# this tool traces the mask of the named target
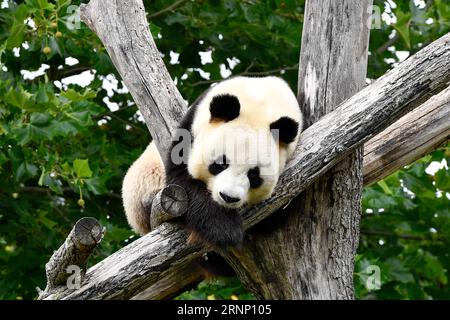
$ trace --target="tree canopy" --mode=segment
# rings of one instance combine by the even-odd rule
[[[95,216],[106,228],[105,237],[90,263],[97,262],[137,238],[127,225],[120,198],[121,181],[128,167],[146,147],[151,137],[130,95],[124,86],[101,42],[78,18],[76,9],[80,2],[65,0],[53,1],[41,0],[9,1],[4,0],[0,10],[0,200],[0,299],[30,299],[36,297],[35,287],[45,285],[44,266],[51,254],[64,240],[76,220],[84,216]],[[355,289],[358,298],[450,298],[447,271],[450,267],[448,245],[450,234],[450,172],[447,165],[450,157],[450,145],[445,145],[438,150],[364,190],[361,238],[355,268]],[[220,0],[174,1],[145,1],[151,31],[168,69],[185,99],[191,102],[211,84],[231,75],[278,75],[287,80],[293,89],[297,87],[298,60],[304,5],[304,1],[275,0],[257,1]],[[450,31],[450,5],[443,0],[425,1],[399,0],[375,1],[375,14],[381,14],[380,24],[371,30],[369,52],[368,81],[374,80],[411,54]],[[251,297],[236,279],[200,283],[195,290],[183,294],[178,298],[243,299]],[[381,283],[373,287],[367,286],[375,266],[379,268]]]

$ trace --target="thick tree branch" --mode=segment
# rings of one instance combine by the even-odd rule
[[[434,150],[450,139],[450,87],[430,99],[417,109],[409,113],[392,125],[366,143],[364,147],[364,166],[363,170],[364,178],[364,184],[369,185],[391,174],[400,168],[411,163]]]
[[[431,96],[443,90],[450,80],[450,33],[431,44],[343,103],[334,111],[323,117],[303,133],[294,157],[289,163],[272,198],[257,206],[243,211],[244,224],[247,228],[262,220],[297,195],[321,175],[351,152],[387,127],[408,112],[417,107]],[[208,249],[186,244],[186,233],[182,227],[174,224],[162,224],[160,227],[110,256],[88,270],[84,283],[80,289],[73,291],[66,289],[56,292],[48,298],[75,299],[101,299],[130,298],[147,288],[153,286],[182,271],[195,258]],[[134,82],[129,74],[125,82],[129,88]],[[164,121],[165,117],[156,115],[151,119]],[[124,17],[131,14],[129,10],[124,10]],[[127,9],[136,1],[127,3]],[[123,51],[120,55],[131,55]],[[123,23],[121,18],[115,23]],[[88,11],[84,10],[85,18]],[[138,82],[138,87],[144,86]],[[120,11],[114,15],[121,15]],[[107,20],[112,17],[103,17]]]
[[[186,105],[170,76],[165,66],[148,28],[144,6],[141,0],[113,1],[106,1],[94,0],[80,7],[81,19],[99,36],[128,89],[142,114],[159,151],[163,151],[169,146],[171,135],[186,109]]]

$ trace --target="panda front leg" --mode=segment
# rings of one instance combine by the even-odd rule
[[[243,240],[243,233],[242,218],[236,210],[227,209],[221,206],[213,200],[204,183],[198,180],[190,179],[189,184],[185,188],[188,194],[189,200],[189,206],[185,216],[185,221],[187,228],[191,231],[190,242],[201,241],[222,248],[226,248],[230,246],[240,246]]]

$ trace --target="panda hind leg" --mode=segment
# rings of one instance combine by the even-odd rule
[[[150,143],[143,153],[129,168],[124,178],[122,186],[122,194],[123,204],[127,219],[130,225],[138,234],[143,235],[151,231],[151,226],[150,215],[153,201],[158,193],[165,185],[165,173],[163,163],[154,143]]]

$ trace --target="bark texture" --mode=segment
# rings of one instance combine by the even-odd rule
[[[278,213],[278,223],[273,223],[276,216],[262,223],[273,227],[250,232],[242,250],[233,249],[226,257],[235,268],[241,280],[257,297],[265,299],[353,299],[353,274],[354,260],[359,238],[359,225],[361,209],[362,175],[362,146],[342,160],[290,203],[285,209]],[[306,127],[310,125],[332,110],[340,103],[360,90],[365,84],[367,65],[368,42],[370,30],[367,24],[371,16],[372,0],[347,0],[339,1],[306,1],[299,68],[298,97],[300,106],[305,117]]]
[[[434,150],[446,142],[450,139],[450,88],[446,88],[442,92],[431,98],[420,107],[405,116],[378,135],[371,139],[364,147],[364,184],[369,185],[393,173],[400,168],[411,163]]]
[[[183,215],[186,211],[188,207],[188,197],[186,191],[181,187],[177,185],[172,184],[167,186],[160,190],[152,200],[150,220],[151,229],[155,228],[164,222],[177,218]]]

